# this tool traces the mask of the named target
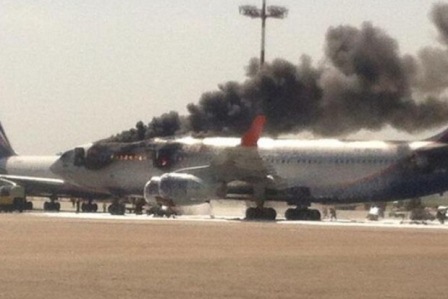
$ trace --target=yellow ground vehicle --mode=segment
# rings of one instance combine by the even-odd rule
[[[0,211],[4,211],[8,212],[17,211],[21,212],[26,208],[25,199],[25,191],[23,187],[18,185],[4,185],[0,187]]]

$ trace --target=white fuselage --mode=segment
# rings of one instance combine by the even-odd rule
[[[422,168],[411,159],[416,152],[422,149],[445,145],[427,141],[405,142],[362,141],[318,140],[275,140],[267,138],[260,138],[257,150],[270,176],[279,178],[283,188],[308,187],[315,201],[354,202],[378,200],[395,200],[443,192],[448,190],[448,177],[446,165],[435,165],[429,170]],[[187,139],[177,141],[185,144],[184,148],[186,152],[176,168],[185,168],[206,165],[224,149],[238,145],[239,139],[219,138],[211,138],[198,141]]]
[[[275,140],[262,137],[258,142],[258,147],[250,150],[256,150],[268,174],[279,181],[284,188],[301,187],[309,188],[312,196],[318,200],[353,201],[401,198],[408,196],[437,193],[448,189],[448,184],[444,168],[430,173],[417,173],[404,171],[399,163],[411,156],[415,150],[433,144],[432,142],[412,142],[354,141],[326,140]],[[5,159],[0,166],[9,174],[53,178],[60,178],[76,186],[97,192],[126,195],[141,195],[145,185],[151,178],[165,173],[202,166],[210,165],[215,158],[227,149],[232,148],[243,151],[248,149],[238,147],[240,139],[234,138],[208,138],[202,139],[183,138],[169,141],[163,140],[148,141],[152,144],[162,145],[172,143],[179,145],[179,149],[175,153],[173,163],[167,169],[154,166],[154,147],[143,151],[140,145],[138,154],[131,154],[110,155],[111,162],[97,170],[73,164],[73,158],[70,151],[62,156],[42,157],[25,157],[15,156]]]
[[[31,177],[44,178],[61,179],[60,176],[51,171],[51,167],[59,158],[59,156],[12,156],[7,158],[2,159],[0,163],[0,167],[8,174],[20,176],[27,176]]]

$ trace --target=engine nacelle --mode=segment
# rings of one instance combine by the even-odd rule
[[[159,189],[160,177],[153,177],[145,184],[144,191],[144,197],[145,201],[149,204],[157,204],[156,197],[159,196]]]
[[[185,205],[202,203],[208,199],[208,188],[201,179],[191,174],[177,173],[168,173],[158,177],[154,177],[145,185],[144,194],[145,199],[148,203],[153,204],[157,202],[157,197],[170,201],[177,205]]]

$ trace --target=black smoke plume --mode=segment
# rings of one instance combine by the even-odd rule
[[[398,43],[384,31],[367,21],[359,28],[348,26],[330,27],[327,32],[325,42],[325,60],[318,66],[314,66],[310,58],[304,54],[297,65],[282,59],[278,59],[266,64],[260,69],[258,59],[252,59],[247,68],[247,79],[243,82],[229,82],[219,85],[218,90],[204,93],[196,104],[188,104],[189,116],[180,116],[174,111],[152,120],[148,125],[138,124],[136,128],[115,136],[115,140],[132,140],[177,134],[192,133],[227,135],[240,134],[247,129],[254,116],[263,112],[268,120],[265,132],[274,136],[286,133],[295,133],[306,130],[318,135],[329,136],[338,136],[356,132],[361,129],[378,130],[387,125],[408,132],[415,132],[439,126],[448,122],[448,99],[444,95],[448,86],[448,4],[435,4],[430,13],[430,17],[439,34],[440,47],[424,47],[414,56],[400,54]]]

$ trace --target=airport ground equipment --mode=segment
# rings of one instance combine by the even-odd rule
[[[25,197],[25,191],[23,187],[18,185],[4,185],[0,187],[0,210],[8,212],[17,211],[21,212],[27,208]]]

